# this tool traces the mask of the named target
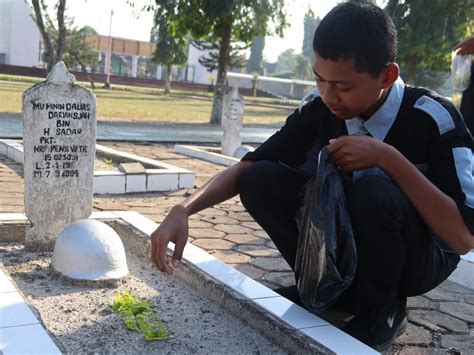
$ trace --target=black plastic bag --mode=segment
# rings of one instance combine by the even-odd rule
[[[320,314],[336,301],[339,295],[349,287],[356,273],[357,257],[354,238],[346,201],[343,182],[346,178],[330,160],[330,155],[325,147],[320,151],[317,173],[305,186],[303,202],[296,219],[299,230],[299,236],[295,267],[295,273],[298,279],[297,285],[301,300],[307,309],[313,313]]]

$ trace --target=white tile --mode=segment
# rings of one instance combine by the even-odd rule
[[[16,150],[14,154],[15,160],[17,162],[23,164],[24,160],[24,156],[22,151],[18,150]]]
[[[12,147],[8,146],[7,149],[6,156],[10,159],[16,162],[21,163],[22,163],[22,160],[23,154],[16,149]]]
[[[274,297],[280,297],[277,293],[267,287],[252,279],[243,274],[236,270],[230,274],[224,275],[215,275],[214,277],[223,283],[229,286],[242,295],[249,299],[263,298]]]
[[[94,219],[115,219],[119,217],[114,213],[115,212],[110,211],[93,211],[89,218]]]
[[[149,175],[158,174],[193,174],[193,172],[188,170],[177,168],[171,169],[159,168],[155,169],[146,169],[146,173]]]
[[[203,158],[206,160],[216,164],[227,165],[228,163],[228,159],[224,157],[218,155],[214,153],[207,153],[205,157]]]
[[[187,156],[212,162],[216,164],[226,165],[227,166],[231,166],[240,161],[238,159],[221,154],[214,152],[206,151],[205,147],[189,146],[175,146],[175,150],[179,153]]]
[[[0,221],[26,221],[28,220],[24,213],[0,213]]]
[[[198,148],[193,146],[175,145],[175,151],[180,154],[182,154],[189,157],[196,158],[200,158],[204,155],[202,150]]]
[[[231,158],[227,159],[227,161],[225,165],[230,167],[231,166],[232,166],[238,163],[241,160],[235,159],[229,159]]]
[[[203,255],[207,256],[211,254],[209,254],[203,249],[190,243],[191,242],[187,242],[183,251],[183,258],[187,259],[189,256],[194,255]],[[168,245],[168,249],[171,251],[174,251],[175,245],[174,243],[170,242]]]
[[[330,325],[325,327],[313,327],[300,330],[328,348],[338,354],[349,354],[353,355],[357,354],[366,355],[374,355],[379,353],[366,345],[348,335],[334,326]]]
[[[132,192],[146,192],[146,182],[147,178],[146,175],[142,174],[134,175],[127,174],[126,179],[126,191],[127,193]]]
[[[24,302],[21,296],[18,292],[6,292],[4,293],[0,293],[0,328],[14,326],[38,323],[38,321],[33,314],[29,308]]]
[[[305,309],[297,305],[282,296],[276,297],[255,299],[254,302],[255,302],[270,312],[277,316],[290,325],[296,328],[316,327],[328,325],[327,322],[305,310]]]
[[[35,324],[31,325],[27,325],[0,329],[0,349],[5,355],[14,354],[37,354],[60,355],[61,353],[49,336],[40,324]]]
[[[174,148],[175,152],[180,153],[181,153],[188,150],[188,146],[184,145],[175,145]]]
[[[13,159],[12,156],[13,156],[13,152],[15,151],[13,147],[9,144],[6,147],[6,156],[11,159]]]
[[[14,140],[10,140],[7,142],[7,146],[8,145],[15,148],[21,147],[23,146],[21,142],[19,141]]]
[[[195,180],[195,176],[192,172],[192,174],[185,174],[181,173],[183,174],[179,174],[179,188],[194,188]]]
[[[0,293],[7,292],[17,292],[17,291],[13,284],[11,279],[7,277],[5,273],[0,269]]]
[[[102,170],[100,171],[96,171],[94,172],[94,176],[120,176],[125,177],[126,174],[122,172],[113,170]]]
[[[114,176],[94,176],[93,181],[93,192],[97,194],[125,194],[125,175],[116,175]]]
[[[449,280],[455,283],[474,290],[474,263],[467,259],[462,258],[453,273],[449,276]]]
[[[470,252],[464,255],[461,255],[461,259],[469,262],[474,263],[474,251],[470,251]]]
[[[147,191],[163,191],[178,190],[178,174],[151,174],[147,176]]]
[[[99,144],[96,144],[96,151],[99,152],[103,153],[111,151],[115,151],[113,149]]]
[[[193,254],[189,255],[189,254],[183,256],[186,260],[192,263],[200,269],[212,276],[219,275],[227,274],[231,274],[234,270],[234,269],[223,262],[212,256],[206,253],[207,254]]]
[[[0,155],[6,155],[7,147],[3,142],[0,142]]]
[[[135,211],[115,211],[114,213],[120,218],[131,225],[149,236],[154,232],[159,225],[150,219],[146,217]]]
[[[175,170],[181,172],[189,172],[188,170],[180,168],[176,166],[160,161],[142,157],[135,155],[134,154],[131,158],[137,161],[142,163],[144,165],[149,165],[159,169],[170,170]]]

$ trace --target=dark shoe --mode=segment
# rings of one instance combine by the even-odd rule
[[[397,337],[403,334],[407,326],[407,321],[406,300],[398,300],[392,302],[381,311],[376,313],[372,311],[372,315],[366,314],[360,314],[355,316],[346,326],[343,330],[350,335],[378,351],[382,352],[391,348],[392,344]]]
[[[304,306],[300,298],[298,290],[296,285],[292,285],[294,286],[283,287],[273,290],[277,293],[291,301],[296,304],[302,307],[304,307]]]

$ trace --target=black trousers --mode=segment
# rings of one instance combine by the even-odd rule
[[[400,299],[425,293],[438,285],[450,275],[459,261],[459,255],[439,246],[407,197],[391,180],[378,176],[365,176],[352,183],[347,198],[358,256],[358,263],[356,277],[352,285],[341,297],[342,303],[348,303],[354,313],[364,310],[382,307],[393,299]],[[296,212],[301,202],[301,190],[309,177],[296,170],[271,161],[260,161],[253,164],[240,175],[238,187],[242,203],[255,220],[269,235],[289,265],[294,269],[298,237],[298,231],[295,221]]]

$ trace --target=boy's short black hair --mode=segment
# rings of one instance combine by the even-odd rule
[[[398,43],[396,30],[393,22],[386,12],[369,2],[360,0],[347,2],[338,5],[329,12],[323,19],[316,30],[313,41],[313,48],[316,53],[323,58],[335,61],[339,59],[349,60],[354,58],[357,71],[367,72],[373,76],[378,76],[387,64],[395,61]]]

